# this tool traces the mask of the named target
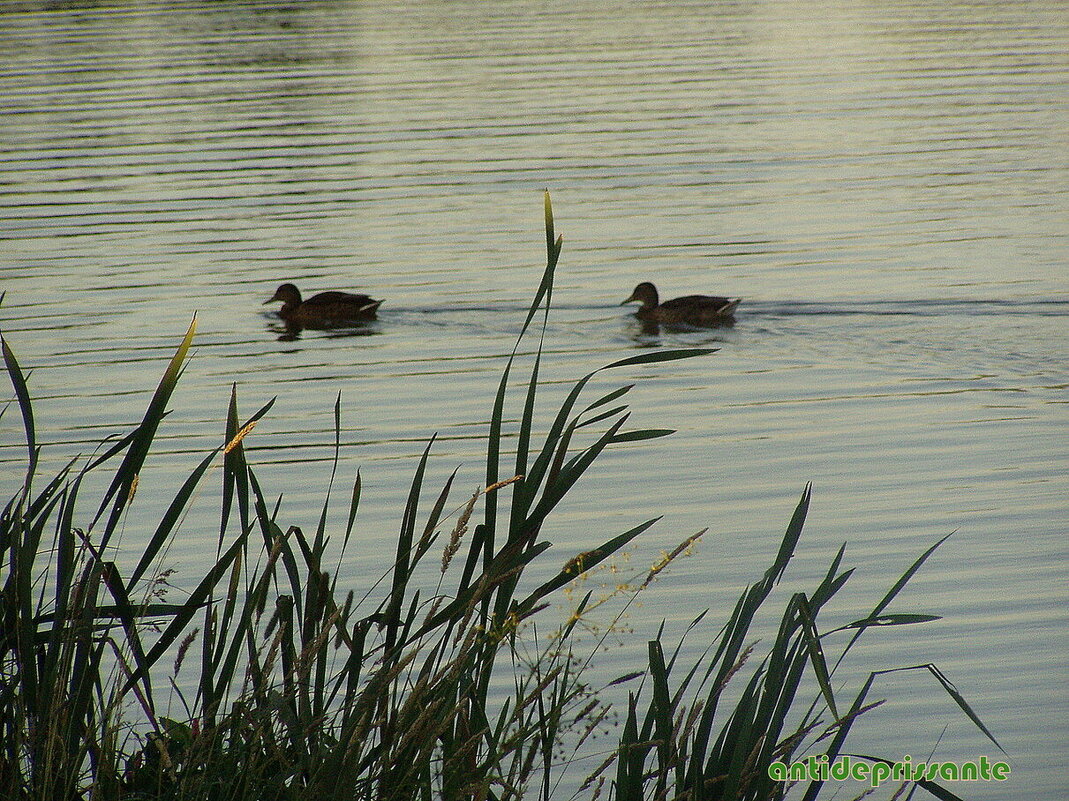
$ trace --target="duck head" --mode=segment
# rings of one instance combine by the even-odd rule
[[[282,301],[285,306],[298,306],[302,303],[301,295],[297,287],[291,283],[284,283],[278,287],[275,293],[269,300],[265,301],[264,305],[279,301]]]
[[[632,294],[624,301],[619,305],[624,305],[631,302],[639,302],[641,305],[640,309],[649,309],[657,307],[659,303],[659,296],[656,288],[651,282],[642,282],[636,286]]]

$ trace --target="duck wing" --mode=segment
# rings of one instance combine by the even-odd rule
[[[338,291],[328,291],[314,295],[300,305],[294,313],[295,318],[307,323],[334,323],[373,319],[379,306],[383,302],[362,294],[356,294]]]
[[[315,307],[336,306],[344,306],[363,307],[375,303],[381,303],[381,301],[376,301],[364,294],[356,294],[340,291],[325,291],[314,295],[304,301],[302,305]]]
[[[717,296],[697,295],[690,295],[672,299],[661,304],[658,308],[667,312],[685,315],[690,314],[710,314],[725,316],[732,314],[740,302],[741,298],[730,298]]]

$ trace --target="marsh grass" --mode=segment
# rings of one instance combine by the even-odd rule
[[[559,591],[612,557],[657,521],[648,519],[571,558],[539,584],[525,575],[550,545],[539,538],[544,523],[607,447],[671,434],[663,429],[628,429],[627,385],[584,401],[593,372],[575,383],[541,436],[534,429],[542,343],[528,356],[514,434],[503,431],[521,342],[550,309],[554,272],[562,248],[545,195],[547,267],[492,402],[483,489],[454,501],[454,473],[436,493],[424,485],[434,438],[419,459],[400,521],[394,558],[377,591],[339,588],[337,562],[350,544],[361,495],[360,475],[346,493],[348,511],[340,523],[327,519],[336,476],[331,473],[320,515],[309,530],[278,520],[279,502],[261,486],[243,443],[272,404],[243,419],[232,394],[222,443],[204,457],[176,492],[138,554],[120,553],[114,542],[194,338],[195,320],[169,363],[140,424],[89,461],[72,460],[47,479],[37,474],[40,451],[26,377],[6,340],[2,352],[15,394],[5,412],[21,414],[28,449],[24,480],[0,516],[0,593],[0,796],[6,799],[507,799],[559,797],[570,765],[613,715],[605,698],[587,683],[592,652],[578,649],[576,633],[597,603],[588,591],[546,638],[536,624]],[[617,745],[597,752],[598,766],[570,783],[581,797],[692,799],[777,799],[789,789],[766,774],[769,762],[806,753],[839,754],[853,721],[874,704],[869,699],[878,671],[847,704],[834,694],[830,677],[861,635],[874,626],[918,624],[936,618],[885,610],[939,543],[920,556],[865,619],[822,633],[817,616],[849,579],[840,548],[819,586],[790,596],[773,644],[758,654],[751,625],[787,568],[799,539],[811,495],[806,487],[771,566],[743,595],[697,663],[681,665],[680,645],[665,646],[663,631],[648,643],[648,665],[612,683],[630,690]],[[182,603],[166,601],[167,551],[206,475],[222,472],[217,548],[213,563]],[[106,491],[85,524],[77,502],[87,475],[115,467]],[[701,535],[692,535],[638,578],[625,593],[624,608]],[[615,361],[602,370],[705,356],[709,350],[663,350]],[[936,677],[969,717],[989,735],[971,708],[934,666],[916,666]],[[830,667],[824,643],[850,635]],[[821,789],[816,781],[793,792],[809,800]],[[799,697],[806,678],[818,687],[815,697]],[[340,428],[340,403],[335,405],[335,470]],[[956,798],[942,787],[924,785],[936,798]],[[728,684],[742,685],[727,702]]]

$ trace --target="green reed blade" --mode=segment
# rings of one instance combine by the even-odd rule
[[[940,801],[965,801],[960,797],[949,790],[934,782],[923,778],[916,783]]]
[[[561,435],[556,445],[556,451],[553,455],[553,460],[543,478],[540,474],[535,477],[539,484],[551,485],[557,481],[569,452],[574,434],[577,427],[577,421],[573,420]],[[531,506],[527,503],[526,507],[528,514]],[[534,496],[532,493],[532,501]]]
[[[98,547],[101,551],[106,547],[116,527],[119,517],[129,501],[131,489],[142,467],[159,424],[166,412],[166,406],[181,374],[181,370],[196,330],[197,321],[195,314],[182,342],[169,364],[155,392],[143,419],[130,443],[129,448],[89,528],[93,528],[111,501],[112,508]]]
[[[386,610],[386,631],[385,644],[386,652],[390,653],[397,638],[398,631],[401,624],[401,613],[405,592],[410,575],[410,561],[420,495],[430,450],[437,435],[431,437],[423,453],[412,481],[404,512],[394,561],[392,586]]]
[[[485,486],[492,486],[500,480],[500,464],[502,428],[504,403],[509,375],[514,359],[514,355],[507,361],[495,396],[487,438],[487,446]],[[483,536],[474,537],[469,548],[469,563],[476,554],[476,540],[481,540],[484,564],[489,562],[494,546],[496,527],[498,499],[497,493],[489,493],[484,500],[484,522],[476,528],[476,533]]]
[[[100,455],[91,460],[84,469],[83,472],[87,473],[106,462],[117,454],[127,449],[130,444],[138,434],[138,428],[135,429],[117,440],[111,445]],[[109,441],[106,438],[104,442]]]
[[[965,801],[963,799],[949,790],[934,782],[926,779],[922,779],[916,783],[936,798],[942,801]],[[880,760],[885,762],[887,760]]]
[[[96,639],[84,636],[75,638],[70,668],[65,671],[70,680],[64,688],[50,687],[50,691],[59,691],[64,699],[71,724],[66,729],[68,752],[73,752],[78,746],[78,741],[85,725],[92,725],[90,710],[95,685],[104,683],[100,674],[100,663],[107,638]],[[92,631],[94,613],[102,580],[100,563],[93,560],[86,567],[82,574],[79,590],[80,596],[75,621],[82,632]],[[28,702],[35,699],[28,697],[24,700]]]
[[[951,532],[937,541],[922,554],[899,579],[892,588],[876,606],[869,617],[876,617],[881,613],[905,586],[912,577],[935,551],[954,534]]]
[[[833,577],[829,575],[825,580],[814,592],[810,600],[810,604],[813,609],[818,610],[834,596],[848,581],[854,572],[853,568],[843,572],[843,573]]]
[[[333,410],[334,432],[334,442],[333,457],[331,463],[331,469],[323,499],[323,503],[317,527],[313,548],[317,554],[322,554],[326,542],[326,525],[330,499],[335,481],[340,455],[340,414],[341,392],[339,391],[336,398]]]
[[[866,618],[878,618],[884,610],[906,585],[913,576],[934,552],[954,534],[951,532],[940,539],[931,546],[915,560],[911,566],[907,569],[888,592],[869,614]],[[859,628],[844,648],[836,663],[836,668],[841,663],[858,639],[864,632],[866,628]]]
[[[35,437],[35,426],[31,401],[24,375],[15,356],[6,339],[0,335],[0,343],[6,368],[14,389],[23,420],[27,446],[29,452],[28,465],[24,484],[28,492],[36,467],[39,453]]]
[[[618,388],[610,392],[589,404],[583,411],[588,412],[614,401],[631,391],[637,384],[629,384]]]
[[[502,425],[504,413],[504,404],[509,377],[521,343],[545,297],[551,292],[555,270],[562,246],[562,238],[554,239],[552,209],[550,197],[548,190],[544,193],[544,203],[547,239],[547,264],[511,354],[505,365],[495,398],[491,416],[487,445],[486,486],[492,486],[500,481],[500,464]],[[497,492],[486,496],[484,504],[484,518],[481,534],[484,565],[489,562],[495,546],[498,499]],[[520,482],[514,492],[514,497],[520,495],[525,482]]]
[[[513,502],[514,513],[528,514],[536,496],[538,489],[542,484],[555,453],[561,452],[562,446],[566,447],[571,431],[576,427],[576,423],[568,424],[568,418],[583,388],[598,371],[594,371],[585,376],[576,383],[560,407],[546,436],[541,450],[534,463],[527,472],[523,483],[524,491],[521,496],[518,492]],[[565,434],[566,427],[571,430]]]
[[[570,637],[572,632],[577,624],[581,619],[583,614],[587,608],[594,592],[589,590],[586,594],[576,606],[574,612],[570,617],[562,630],[560,637],[560,642],[566,642]],[[519,605],[520,610],[527,607],[527,600]]]
[[[419,562],[436,540],[436,531],[453,483],[460,468],[456,468],[448,477],[432,509],[416,547],[413,559],[413,565]]]
[[[870,627],[877,627],[911,625],[921,623],[931,622],[942,619],[942,616],[912,613],[914,614],[887,614],[855,621],[833,630],[835,632],[853,629],[864,629]]]
[[[667,663],[667,668],[669,672],[673,671],[681,654],[684,643],[690,634],[706,616],[710,610],[706,609],[695,618],[690,623],[679,638],[670,658]],[[698,672],[701,666],[701,659],[694,663],[682,680],[673,696],[672,701],[673,706],[678,706],[683,703],[683,697],[686,690]],[[702,659],[706,657],[712,646],[705,648]],[[662,626],[666,622],[662,620]]]
[[[74,587],[77,564],[76,559],[76,537],[73,526],[73,516],[82,477],[79,473],[65,492],[55,539],[55,592],[52,620],[65,621],[73,614],[70,608],[72,591]],[[43,669],[45,686],[58,687],[60,658],[67,645],[67,634],[63,627],[54,627],[45,655],[45,661]],[[37,629],[47,622],[44,618],[38,614]]]
[[[802,496],[788,525],[781,547],[774,564],[767,574],[769,582],[778,583],[784,572],[797,546],[808,510],[812,494],[812,483],[806,483]]]
[[[610,444],[614,444],[643,441],[661,438],[677,433],[675,429],[638,429],[617,434],[610,440]]]
[[[687,348],[685,349],[673,349],[661,351],[655,351],[625,358],[611,363],[600,369],[604,370],[622,367],[660,363],[708,355],[717,352],[720,348]]]
[[[232,506],[235,497],[238,503],[239,525],[243,531],[249,529],[249,499],[248,466],[245,454],[244,441],[245,437],[252,428],[274,405],[276,398],[272,398],[247,420],[243,423],[239,421],[235,383],[232,388],[228,409],[224,440],[225,444],[223,464],[223,490],[217,555],[222,549]]]
[[[820,639],[809,603],[804,593],[797,593],[794,597],[801,624],[801,631],[812,665],[818,684],[832,714],[837,721],[840,717],[835,703],[834,694],[831,687],[829,673]]]
[[[160,551],[170,540],[178,523],[201,479],[222,448],[222,445],[209,453],[200,463],[185,481],[163,516],[155,531],[144,548],[141,558],[130,577],[127,589],[131,590],[147,569]]]
[[[644,760],[638,742],[637,717],[637,701],[634,694],[629,694],[627,718],[620,738],[617,762],[617,768],[615,788],[617,801],[643,801],[642,765]]]
[[[716,755],[716,769],[707,771],[707,775],[714,776],[721,770],[725,775],[723,786],[724,797],[733,798],[744,781],[745,768],[758,737],[763,735],[764,731],[754,724],[760,703],[761,688],[764,683],[759,675],[755,675],[744,692],[729,721]]]
[[[142,617],[134,607],[127,592],[127,585],[123,580],[115,562],[101,562],[101,575],[115,602],[115,612],[124,630],[126,641],[130,648],[136,666],[144,686],[144,696],[148,702],[151,711],[153,695],[149,668],[137,625],[137,618]]]
[[[826,751],[829,763],[837,758],[853,724],[864,705],[866,699],[879,672],[871,672],[866,681],[858,693],[850,709],[842,720],[832,739],[831,743]],[[815,780],[808,785],[802,801],[814,801],[823,785],[823,781]]]
[[[614,439],[628,417],[624,416],[618,420],[595,442],[586,449],[578,454],[562,467],[561,471],[545,489],[534,508],[522,523],[523,531],[531,531],[539,526],[601,453]]]
[[[741,660],[745,660],[745,643],[752,621],[785,569],[792,555],[801,533],[811,494],[811,486],[807,484],[785,533],[775,560],[760,581],[745,590],[737,602],[728,623],[722,629],[716,651],[709,662],[704,681],[712,680],[696,730],[689,774],[700,775],[708,768],[701,765],[709,750],[709,742],[723,687]],[[742,714],[742,707],[737,705],[734,716]],[[727,728],[721,731],[720,740],[727,736]],[[776,643],[782,647],[782,636]]]
[[[938,680],[945,690],[962,710],[987,737],[993,743],[1004,753],[1007,753],[1002,746],[968,703],[952,682],[941,672],[935,664],[930,663],[923,666]]]
[[[355,478],[351,495],[343,542],[342,552],[344,551],[350,539],[358,509],[361,491],[361,476],[358,468]]]
[[[494,556],[483,573],[492,588],[504,576],[525,566],[550,547],[550,543],[540,543],[521,550],[520,543],[516,542],[503,547],[499,553]],[[470,605],[478,602],[481,583],[476,582],[456,593],[455,599],[426,620],[402,645],[410,644],[441,625],[464,617]]]
[[[245,536],[238,538],[216,563],[212,567],[207,574],[190,594],[180,610],[160,635],[155,643],[145,656],[144,664],[148,669],[158,660],[184,631],[191,617],[207,603],[209,596],[229,567],[245,545]],[[120,694],[125,695],[133,685],[142,680],[142,670],[140,666],[123,684]]]
[[[812,593],[809,598],[810,607],[815,611],[819,610],[825,603],[837,593],[853,573],[853,569],[848,570],[841,574],[838,573],[846,548],[846,543],[843,543],[830,564],[822,582]]]
[[[208,673],[216,678],[213,683],[210,679],[201,684],[205,702],[225,699],[234,680],[237,661],[247,638],[251,637],[255,618],[261,614],[267,603],[267,593],[273,581],[273,570],[266,570],[243,596],[239,615],[238,605],[239,601],[238,584],[244,561],[243,553],[239,551],[234,558],[231,569],[231,578],[223,613],[218,619],[218,645],[211,657]],[[212,617],[211,609],[206,609],[205,631],[209,631],[209,621]]]
[[[243,443],[239,442],[236,446],[224,454],[223,467],[222,500],[221,506],[219,536],[217,542],[217,554],[221,551],[224,543],[232,507],[236,495],[239,499],[239,505],[245,500],[244,508],[239,508],[240,525],[244,528],[247,521],[248,510],[247,503],[247,486],[244,475],[245,469]],[[224,442],[229,443],[233,442],[239,431],[236,383],[232,383],[225,427]]]
[[[47,487],[25,510],[21,520],[21,541],[18,545],[19,559],[25,559],[26,575],[32,574],[33,561],[39,552],[45,529],[49,523],[56,508],[60,506],[65,496],[61,483],[57,480],[52,480]],[[29,598],[29,584],[26,585],[27,598]],[[60,476],[67,475],[65,470]],[[26,577],[20,573],[19,577]]]
[[[551,287],[547,293],[542,329],[527,383],[527,388],[517,436],[516,452],[513,475],[526,475],[533,424],[535,401],[538,385],[545,333],[548,317]],[[515,522],[522,519],[522,510],[514,502],[512,510],[512,523],[510,523],[510,535],[515,529]],[[520,488],[514,488],[514,493],[521,493]]]
[[[603,411],[592,417],[580,420],[577,416],[568,427],[572,431],[599,423],[603,420],[613,417],[626,412],[629,408],[627,405],[619,405]]]
[[[301,569],[292,544],[296,538],[299,547],[304,535],[299,526],[291,526],[284,535],[277,540],[281,562],[289,582],[289,595],[296,608],[296,620],[302,620],[304,615],[304,586]]]
[[[583,553],[573,558],[552,578],[536,589],[516,606],[521,616],[527,613],[539,601],[572,581],[582,573],[590,570],[654,525],[662,517],[657,517],[649,520],[607,541],[597,548]]]
[[[791,716],[799,690],[802,685],[807,666],[811,664],[809,650],[805,647],[804,638],[798,638],[793,645],[783,678],[777,683],[766,677],[764,681],[766,692],[771,686],[771,693],[777,701],[773,706],[762,709],[763,714],[757,730],[758,738],[755,742],[755,747],[761,746],[755,764],[763,767],[757,770],[751,780],[759,786],[771,788],[773,784],[767,774],[767,767],[783,738],[783,730],[786,723]]]
[[[511,510],[508,537],[518,536],[521,522],[524,518],[531,495],[526,477],[530,450],[535,404],[543,352],[544,341],[552,299],[553,280],[552,276],[560,250],[559,241],[554,251],[552,235],[552,214],[547,191],[546,196],[546,218],[549,253],[544,281],[544,300],[542,325],[529,376],[517,437],[516,453],[513,474],[524,477],[513,489],[513,502]]]
[[[528,480],[524,482],[529,489],[526,497],[528,504],[533,501],[535,491],[542,481],[547,471],[573,408],[582,390],[593,377],[604,370],[620,367],[652,364],[695,357],[714,353],[717,349],[699,349],[678,349],[648,353],[619,360],[589,373],[576,383],[560,407],[547,435],[543,448],[533,467],[528,472]],[[587,411],[614,400],[629,391],[635,385],[631,384],[613,391],[595,401],[587,407]]]
[[[547,188],[544,192],[544,205],[545,227],[548,257],[551,261],[554,257],[555,238],[554,233],[554,223],[550,193]]]
[[[84,619],[88,621],[108,621],[118,620],[122,614],[131,613],[135,619],[171,617],[182,611],[185,607],[185,603],[157,602],[142,603],[135,606],[128,596],[125,605],[102,603],[97,603]],[[33,621],[39,625],[53,626],[66,620],[59,611],[54,610],[38,614]],[[42,642],[44,637],[48,636],[49,632],[42,632],[37,635],[37,641]]]
[[[652,683],[652,699],[651,710],[654,726],[653,731],[657,741],[660,767],[658,773],[662,783],[658,789],[663,792],[663,782],[672,766],[673,720],[675,713],[668,684],[668,673],[661,644],[658,640],[649,640],[648,645],[648,666]]]

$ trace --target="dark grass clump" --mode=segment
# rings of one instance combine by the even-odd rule
[[[194,337],[195,320],[167,368],[140,424],[90,461],[72,460],[48,479],[40,478],[32,403],[23,372],[5,340],[2,351],[15,396],[5,407],[21,413],[28,451],[24,481],[0,514],[0,798],[20,799],[250,799],[547,799],[561,797],[573,758],[612,712],[585,677],[590,657],[577,653],[574,634],[592,599],[588,593],[550,638],[532,635],[553,594],[616,553],[657,521],[648,519],[572,558],[540,584],[526,574],[549,546],[539,535],[545,521],[606,447],[671,434],[664,429],[627,430],[626,386],[581,403],[592,373],[577,382],[540,438],[533,430],[542,346],[534,350],[517,417],[514,460],[504,456],[507,390],[522,340],[538,314],[547,315],[560,251],[546,194],[547,267],[493,401],[483,488],[463,502],[450,501],[455,471],[424,509],[425,476],[431,443],[419,461],[401,519],[392,565],[379,586],[358,594],[339,587],[334,565],[349,544],[362,490],[357,473],[343,523],[327,522],[332,473],[320,516],[310,531],[278,521],[278,504],[260,485],[242,444],[271,403],[243,421],[232,397],[222,443],[197,465],[132,556],[113,545]],[[679,666],[679,647],[667,655],[660,634],[648,643],[648,667],[616,681],[632,685],[617,743],[570,781],[578,797],[629,799],[767,799],[816,797],[820,781],[790,785],[769,777],[769,764],[808,754],[838,755],[854,720],[867,710],[875,673],[847,705],[835,697],[830,679],[839,663],[868,627],[922,623],[934,617],[884,611],[938,544],[920,556],[865,619],[821,633],[817,615],[849,579],[841,548],[817,588],[790,596],[774,641],[762,657],[754,651],[751,623],[782,576],[799,540],[809,500],[806,488],[770,569],[746,591],[698,664]],[[181,603],[166,601],[167,549],[206,473],[222,471],[220,515],[215,562]],[[76,505],[86,476],[117,464],[107,489],[87,521]],[[666,350],[623,359],[604,369],[702,356],[710,350]],[[822,643],[846,631],[852,634],[830,669]],[[971,709],[934,666],[924,665],[958,703],[983,728]],[[649,571],[638,592],[695,538],[696,534]],[[939,799],[956,796],[930,782],[919,782]],[[807,678],[818,688],[815,697],[799,697]],[[724,689],[733,681],[744,684],[727,703]]]

